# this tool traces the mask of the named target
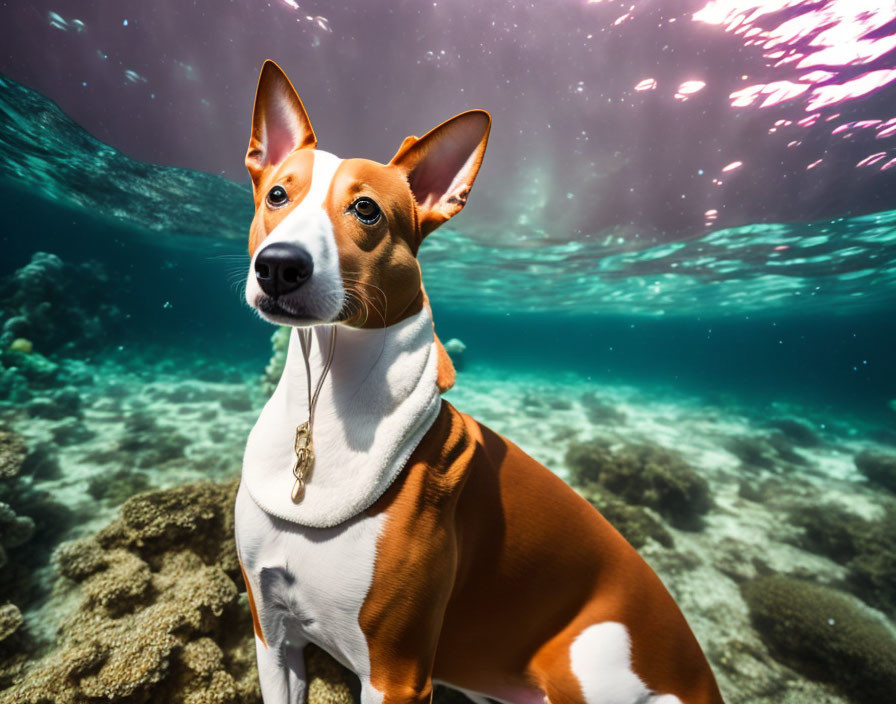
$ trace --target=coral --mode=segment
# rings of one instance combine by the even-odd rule
[[[270,395],[276,387],[282,374],[286,361],[290,336],[292,328],[287,326],[282,326],[277,328],[271,337],[272,351],[272,355],[262,377],[262,389],[266,395]]]
[[[57,650],[31,665],[0,697],[1,702],[79,702],[88,699],[135,702],[197,702],[202,701],[261,702],[252,659],[253,637],[249,610],[240,603],[234,578],[239,571],[235,559],[222,559],[224,552],[233,553],[231,508],[237,483],[220,485],[200,484],[133,497],[122,509],[120,517],[95,537],[64,545],[56,552],[56,564],[61,575],[80,584],[82,599],[75,612],[62,623]],[[213,689],[216,699],[202,699]]]
[[[207,483],[186,485],[167,490],[148,492],[131,498],[121,507],[120,520],[106,527],[96,536],[104,548],[118,547],[131,548],[139,545],[142,556],[160,553],[189,541],[191,549],[208,563],[224,560],[230,573],[235,576],[240,572],[236,563],[231,512],[234,486]],[[232,549],[234,554],[222,554]]]
[[[95,261],[77,264],[63,262],[57,255],[36,251],[28,263],[0,283],[0,305],[5,319],[0,334],[0,348],[7,350],[16,338],[25,338],[32,343],[32,347],[43,355],[90,351],[103,347],[107,342],[110,334],[121,322],[121,315],[114,303],[114,296],[121,294],[121,279],[113,287],[103,266]],[[11,353],[23,358],[31,358],[35,354],[19,350]]]
[[[110,613],[123,613],[134,610],[136,606],[143,602],[151,585],[151,573],[148,565],[134,554],[122,549],[106,551],[103,557],[103,569],[86,579],[83,584],[83,590],[89,602],[103,608]]]
[[[356,700],[352,691],[358,679],[349,671],[316,646],[307,646],[304,652],[308,677],[308,698],[309,704],[354,704]]]
[[[813,679],[833,682],[852,700],[859,703],[890,700],[896,688],[896,641],[887,628],[865,614],[845,596],[832,589],[781,576],[769,576],[746,582],[741,589],[755,626],[778,659]]]
[[[626,445],[614,451],[606,444],[597,440],[571,443],[566,454],[566,462],[571,470],[574,483],[586,487],[591,483],[599,484],[628,503],[652,507],[677,527],[692,530],[701,528],[701,516],[709,511],[713,504],[708,483],[690,467],[678,453],[656,445],[641,444]]]
[[[15,605],[8,603],[0,607],[0,642],[5,641],[16,632],[23,622],[23,617],[20,611]]]
[[[445,342],[443,346],[446,352],[449,356],[455,369],[459,371],[463,369],[465,362],[465,354],[467,347],[459,338],[452,338]]]
[[[660,521],[656,520],[646,509],[628,504],[601,488],[596,484],[592,484],[586,489],[582,489],[581,493],[626,539],[634,548],[641,548],[651,539],[668,548],[675,547],[673,538]]]
[[[0,567],[6,563],[6,553],[7,549],[21,546],[30,540],[34,533],[35,524],[31,518],[24,516],[18,516],[8,504],[0,502]]]
[[[120,510],[120,517],[94,536],[62,545],[54,555],[59,574],[77,584],[82,597],[74,612],[63,620],[55,650],[23,667],[20,654],[0,653],[0,704],[74,704],[86,701],[135,704],[166,702],[173,704],[262,704],[255,663],[255,645],[251,617],[235,554],[232,513],[237,481],[218,484],[200,483],[131,497]],[[305,652],[309,685],[309,704],[351,704],[356,701],[357,679],[324,652],[310,645]],[[0,608],[0,631],[4,613]]]
[[[61,370],[60,365],[35,351],[27,354],[14,351],[0,352],[0,366],[5,367],[6,374],[22,380],[29,388],[48,389],[57,386],[60,378]],[[9,380],[6,384],[13,384]]]
[[[22,617],[19,607],[36,593],[32,583],[33,558],[40,555],[40,550],[34,550],[33,540],[41,527],[30,516],[39,514],[32,512],[33,505],[29,501],[34,497],[23,490],[20,479],[27,462],[27,447],[23,438],[13,431],[0,428],[0,601],[14,600],[16,604],[8,603],[0,609],[0,658],[7,662],[0,671],[16,671],[23,660],[26,643],[16,634],[22,622]],[[2,653],[8,650],[11,657],[3,658]]]
[[[31,392],[29,388],[28,381],[21,375],[16,367],[8,368],[4,368],[2,355],[0,355],[0,399],[5,399],[10,402],[16,404],[20,404],[29,400],[31,396]]]
[[[869,521],[854,515],[836,506],[813,506],[793,510],[790,515],[790,522],[804,530],[799,544],[808,550],[825,555],[849,569],[849,586],[857,595],[870,604],[896,616],[896,543],[892,540],[896,532],[896,509],[891,507],[887,509],[883,518],[876,521]]]
[[[855,465],[860,472],[870,481],[896,493],[896,455],[892,455],[867,451],[863,451],[854,458]]]
[[[15,496],[12,483],[20,473],[27,456],[27,448],[23,438],[13,431],[0,429],[0,480],[4,480],[0,485],[0,568],[6,567],[8,560],[8,549],[19,547],[29,541],[34,534],[35,524],[31,518],[21,515],[6,501],[12,501]],[[4,578],[8,576],[5,572]]]
[[[96,540],[91,538],[63,543],[56,551],[54,556],[59,573],[63,576],[75,581],[82,581],[101,569],[105,568],[108,563],[105,552]]]
[[[627,416],[623,412],[598,398],[594,392],[586,392],[581,398],[581,403],[585,408],[586,414],[590,422],[597,425],[620,424],[625,422]]]
[[[23,462],[27,453],[27,447],[23,438],[16,432],[9,430],[0,429],[0,479],[5,479],[16,476],[19,472]]]

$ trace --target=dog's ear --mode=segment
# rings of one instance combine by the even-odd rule
[[[486,147],[491,123],[490,115],[482,110],[470,110],[454,117],[433,129],[420,138],[407,137],[390,162],[404,171],[418,207],[421,231],[423,237],[459,212],[466,204],[469,193],[480,167]]]
[[[245,163],[254,183],[258,183],[264,170],[282,162],[289,153],[298,148],[315,148],[316,138],[301,100],[285,73],[274,61],[266,60],[261,70],[254,104],[251,135]]]

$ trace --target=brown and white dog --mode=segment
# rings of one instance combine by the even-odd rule
[[[334,330],[338,327],[332,367],[322,387],[314,418],[315,463],[302,500],[292,500],[295,428],[308,417],[308,381],[297,331],[292,331],[285,372],[249,437],[235,509],[237,546],[252,609],[261,687],[266,704],[302,704],[306,689],[302,647],[315,643],[360,676],[362,704],[429,702],[434,682],[446,683],[480,701],[485,697],[521,704],[703,704],[723,701],[706,660],[679,609],[656,575],[622,537],[590,504],[518,447],[439,398],[455,381],[450,360],[435,335],[416,255],[423,238],[463,208],[483,158],[491,117],[481,109],[461,113],[419,138],[408,136],[387,165],[364,159],[341,159],[319,149],[304,107],[285,74],[271,61],[261,70],[246,163],[253,181],[256,211],[249,240],[251,263],[246,294],[249,303],[271,322],[312,329],[310,364],[312,384],[321,376]]]

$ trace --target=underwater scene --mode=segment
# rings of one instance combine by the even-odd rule
[[[289,74],[315,127],[320,150],[387,163],[407,135],[420,135],[466,109],[483,108],[493,116],[489,146],[465,211],[425,238],[418,256],[436,331],[456,368],[456,383],[443,399],[524,449],[599,510],[657,573],[689,622],[728,704],[864,704],[896,697],[896,5],[870,0],[438,0],[117,3],[42,1],[0,3],[0,703],[261,703],[253,615],[234,542],[234,505],[247,438],[283,371],[290,329],[265,322],[245,301],[254,195],[244,165],[259,69],[272,58]],[[358,679],[323,649],[305,648],[309,704],[359,702]],[[464,694],[438,685],[434,699],[462,703]]]

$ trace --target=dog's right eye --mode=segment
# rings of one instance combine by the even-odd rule
[[[269,192],[267,196],[267,202],[270,207],[277,208],[284,206],[290,200],[286,191],[281,185],[275,185]]]

